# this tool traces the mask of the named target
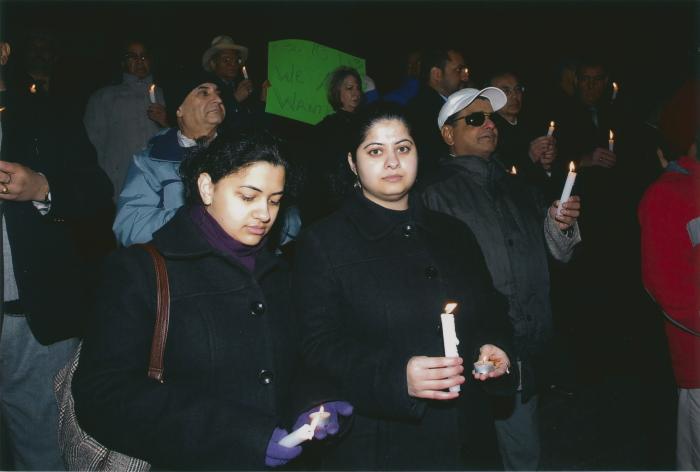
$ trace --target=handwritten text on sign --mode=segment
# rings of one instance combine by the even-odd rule
[[[338,66],[348,66],[356,69],[362,78],[365,74],[365,60],[311,41],[291,39],[270,42],[268,46],[268,73],[271,86],[268,93],[266,108],[267,112],[315,125],[333,111],[327,100],[327,85],[329,76]]]

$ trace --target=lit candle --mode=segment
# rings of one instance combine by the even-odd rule
[[[305,441],[310,440],[314,437],[315,429],[320,420],[320,415],[316,415],[312,420],[310,424],[305,424],[280,440],[279,444],[284,447],[290,448],[298,445]]]
[[[156,88],[155,84],[151,84],[149,88],[149,94],[150,102],[153,104],[157,103],[156,102],[155,87]]]
[[[495,366],[493,362],[489,361],[485,355],[482,359],[474,363],[474,369],[476,373],[483,374],[487,374],[495,370]]]
[[[613,101],[616,99],[619,87],[618,86],[616,82],[613,82],[612,85],[613,90],[611,100]]]
[[[554,121],[550,121],[550,123],[547,134],[547,137],[551,137],[553,134],[555,130],[555,123]]]
[[[317,426],[324,426],[329,423],[331,414],[325,411],[323,406],[321,406],[318,412],[314,412],[309,415],[309,417],[313,422],[318,416]]]
[[[564,203],[568,201],[576,178],[574,163],[570,161],[569,170],[563,191],[559,200],[559,205],[557,211],[557,217],[561,214],[563,202]]]
[[[444,307],[445,313],[440,314],[441,320],[444,348],[446,357],[458,357],[459,355],[457,347],[459,341],[457,337],[453,312],[457,305],[457,303],[449,303]],[[459,385],[456,385],[449,388],[449,392],[458,392],[461,390]]]
[[[37,88],[36,84],[31,84],[31,85],[29,89],[30,93],[35,94],[37,92]]]
[[[513,165],[510,172],[513,175],[517,175],[517,170],[515,166]]]
[[[248,80],[249,77],[247,71],[245,64],[243,67],[242,65],[242,73],[245,80]]]
[[[609,146],[609,151],[614,151],[614,145],[615,143],[614,138],[614,134],[612,130],[610,130],[609,133],[609,138],[608,142]]]

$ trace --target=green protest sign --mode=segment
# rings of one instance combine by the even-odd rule
[[[271,86],[268,91],[266,106],[267,112],[311,124],[316,124],[333,111],[327,100],[327,81],[331,72],[339,66],[348,66],[356,69],[362,78],[365,74],[365,60],[310,41],[293,39],[268,42],[268,76]]]

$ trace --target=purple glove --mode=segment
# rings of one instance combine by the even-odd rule
[[[301,454],[302,450],[302,446],[297,446],[290,448],[284,447],[277,443],[289,433],[285,430],[280,428],[275,428],[267,447],[265,461],[265,465],[272,467],[276,467],[284,465]]]
[[[340,428],[338,415],[343,416],[350,416],[353,411],[353,406],[347,402],[341,401],[333,401],[335,402],[323,403],[324,411],[330,413],[329,421],[325,425],[321,426],[320,425],[315,429],[314,438],[320,440],[329,435],[333,435],[337,434]],[[294,431],[303,425],[310,423],[309,414],[319,411],[321,405],[300,415],[297,420],[293,428]]]

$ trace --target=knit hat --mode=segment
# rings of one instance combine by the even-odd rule
[[[205,71],[212,72],[210,65],[210,62],[213,56],[218,52],[224,50],[235,50],[239,51],[241,60],[245,62],[248,56],[248,49],[247,47],[236,44],[230,36],[222,35],[216,37],[212,40],[210,48],[205,51],[202,57],[202,65]]]
[[[167,103],[172,105],[171,107],[173,111],[177,110],[191,92],[199,86],[206,83],[213,83],[211,79],[205,78],[199,75],[184,78],[169,88],[170,92],[167,97]]]

